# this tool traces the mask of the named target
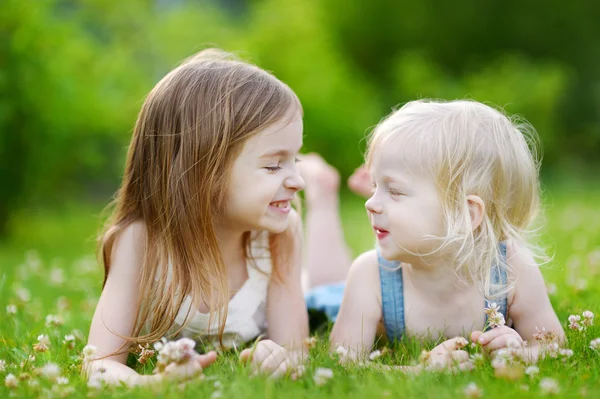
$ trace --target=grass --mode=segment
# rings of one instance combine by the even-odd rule
[[[356,366],[343,367],[328,354],[325,334],[319,334],[319,344],[311,352],[311,359],[304,376],[295,381],[288,379],[273,381],[263,378],[251,378],[249,371],[238,364],[235,353],[223,354],[214,365],[205,370],[205,379],[182,386],[175,384],[143,389],[111,388],[102,392],[89,388],[79,375],[80,354],[85,342],[94,307],[101,291],[102,269],[94,260],[94,238],[100,223],[98,216],[101,207],[65,205],[61,211],[28,211],[13,215],[9,238],[0,243],[0,359],[6,361],[6,369],[0,372],[0,397],[98,396],[135,397],[159,396],[166,397],[208,397],[220,395],[224,398],[235,397],[269,397],[304,398],[312,394],[324,397],[380,398],[390,397],[417,398],[451,398],[464,396],[463,389],[471,382],[475,382],[488,398],[541,396],[539,384],[542,378],[551,377],[559,383],[562,397],[598,397],[600,390],[600,355],[589,348],[589,341],[600,336],[600,327],[593,326],[582,332],[568,330],[569,346],[575,354],[567,360],[545,359],[539,363],[540,373],[535,378],[524,377],[516,382],[496,378],[489,364],[463,374],[426,373],[416,376]],[[546,191],[545,202],[547,222],[544,239],[555,256],[552,263],[542,268],[547,282],[557,287],[551,299],[557,313],[566,326],[567,316],[589,310],[600,315],[599,261],[590,260],[588,255],[600,247],[600,214],[596,211],[600,198],[600,189],[581,186],[556,185]],[[370,248],[373,243],[360,198],[346,196],[343,202],[342,215],[348,241],[356,254]],[[388,364],[409,364],[415,362],[420,351],[419,345],[397,346],[374,362]],[[61,374],[69,379],[68,385],[57,386],[37,376],[35,369],[54,361],[61,369]],[[332,368],[334,377],[324,385],[318,386],[312,377],[318,367]],[[32,347],[40,334],[48,334],[51,344],[47,353],[33,352]],[[45,319],[48,314],[62,315],[65,323],[59,327],[45,327]],[[16,389],[8,389],[3,382],[10,372],[21,379]],[[74,349],[68,349],[63,343],[64,336],[75,331],[78,338]],[[18,313],[9,316],[5,310],[8,305],[16,305]],[[29,291],[30,299],[19,298],[19,287]],[[152,366],[138,367],[139,371],[149,372]],[[30,380],[38,381],[38,385],[30,386]],[[28,355],[34,355],[36,360],[28,361]]]

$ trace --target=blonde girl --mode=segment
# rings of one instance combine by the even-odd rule
[[[188,337],[200,342],[234,347],[264,335],[270,339],[260,342],[253,352],[242,352],[242,359],[252,362],[256,370],[277,376],[285,373],[303,358],[303,343],[308,333],[307,315],[300,279],[300,220],[292,205],[296,194],[305,185],[296,168],[296,157],[302,145],[302,110],[299,100],[290,88],[269,73],[218,50],[210,49],[196,54],[166,75],[149,93],[140,111],[129,147],[124,177],[116,198],[114,211],[99,244],[105,271],[103,290],[92,321],[88,344],[98,347],[97,359],[86,365],[90,374],[102,369],[105,381],[144,384],[168,378],[192,377],[215,360],[216,354],[198,355],[185,366],[150,376],[141,376],[125,365],[129,346],[157,342],[162,337]]]
[[[380,321],[390,341],[406,337],[439,339],[468,335],[488,352],[495,353],[512,342],[520,347],[526,339],[530,344],[523,350],[528,360],[536,360],[541,349],[534,337],[538,328],[553,332],[558,340],[564,339],[564,332],[550,303],[542,276],[535,259],[541,252],[530,240],[540,205],[539,165],[530,147],[536,140],[530,125],[509,118],[497,110],[475,101],[413,101],[394,112],[375,128],[369,139],[366,164],[374,190],[365,205],[377,241],[376,248],[361,255],[355,260],[350,270],[340,311],[331,335],[332,347],[345,346],[356,357],[369,352],[375,340]],[[460,349],[463,339],[448,339],[433,350],[432,354],[448,360],[468,361],[468,354]],[[356,192],[364,192],[364,170],[359,170],[349,181]],[[314,173],[307,180],[307,194],[313,189]],[[314,202],[307,205],[309,210],[317,206]],[[500,313],[507,323],[501,326]],[[346,253],[340,252],[338,258],[343,259]],[[486,331],[486,326],[500,324]],[[488,313],[495,318],[488,321]]]

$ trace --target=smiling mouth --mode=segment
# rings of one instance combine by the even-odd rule
[[[269,208],[276,212],[283,214],[288,214],[291,210],[290,200],[283,200],[281,201],[276,201],[272,202],[269,204]]]

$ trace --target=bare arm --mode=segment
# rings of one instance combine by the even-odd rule
[[[521,337],[529,342],[530,360],[536,362],[541,348],[539,343],[533,338],[539,328],[554,332],[560,344],[565,340],[565,334],[562,326],[550,302],[542,274],[531,253],[525,249],[514,245],[507,245],[507,260],[515,271],[517,277],[514,296],[509,308],[510,316],[513,320],[515,329]]]
[[[481,343],[487,351],[493,353],[507,346],[510,339],[527,340],[529,344],[524,350],[524,358],[530,362],[536,362],[544,349],[542,344],[535,340],[534,336],[538,331],[543,329],[554,334],[559,344],[565,340],[564,331],[551,305],[541,272],[532,255],[527,249],[517,246],[512,243],[507,246],[507,261],[514,272],[515,284],[512,299],[509,295],[509,315],[513,321],[514,329],[504,326],[498,327],[484,333],[476,331],[471,335],[472,340]]]
[[[284,281],[278,281],[272,277],[269,287],[267,308],[268,330],[268,335],[271,340],[287,349],[294,356],[296,361],[301,361],[307,354],[307,349],[304,342],[308,336],[308,316],[301,283],[301,246],[302,232],[301,219],[295,211],[290,216],[290,226],[285,234],[289,234],[292,248],[282,250],[279,255],[282,268]]]
[[[128,354],[128,347],[121,348],[127,342],[117,335],[130,336],[134,327],[136,307],[138,300],[139,275],[142,263],[146,237],[144,223],[134,223],[125,229],[117,238],[112,250],[112,261],[109,274],[93,317],[87,344],[96,346],[98,350],[97,358],[105,358],[88,362],[84,365],[86,373],[90,375],[102,370],[102,378],[106,383],[113,384],[123,382],[129,385],[143,385],[160,381],[166,376],[162,374],[141,375],[125,365]],[[183,369],[179,368],[169,370],[174,377],[182,377],[191,376],[197,373],[214,361],[216,355],[210,354],[198,357],[197,361]]]
[[[350,358],[362,357],[369,354],[375,339],[377,326],[382,317],[379,270],[376,252],[372,250],[360,255],[354,262],[350,270],[339,315],[331,333],[331,347],[334,351],[340,345],[348,349]]]

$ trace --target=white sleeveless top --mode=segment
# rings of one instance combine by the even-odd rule
[[[272,270],[272,264],[269,243],[269,235],[267,231],[251,233],[250,256],[246,263],[248,278],[239,290],[228,303],[228,310],[222,342],[225,347],[234,348],[259,336],[266,333],[267,328],[266,309],[268,287]],[[180,327],[188,316],[188,323],[180,333],[181,337],[187,337],[204,344],[218,345],[219,325],[218,315],[214,316],[209,330],[209,314],[201,313],[197,310],[193,309],[187,314],[191,306],[191,297],[187,296],[184,300],[176,318],[176,328]]]

